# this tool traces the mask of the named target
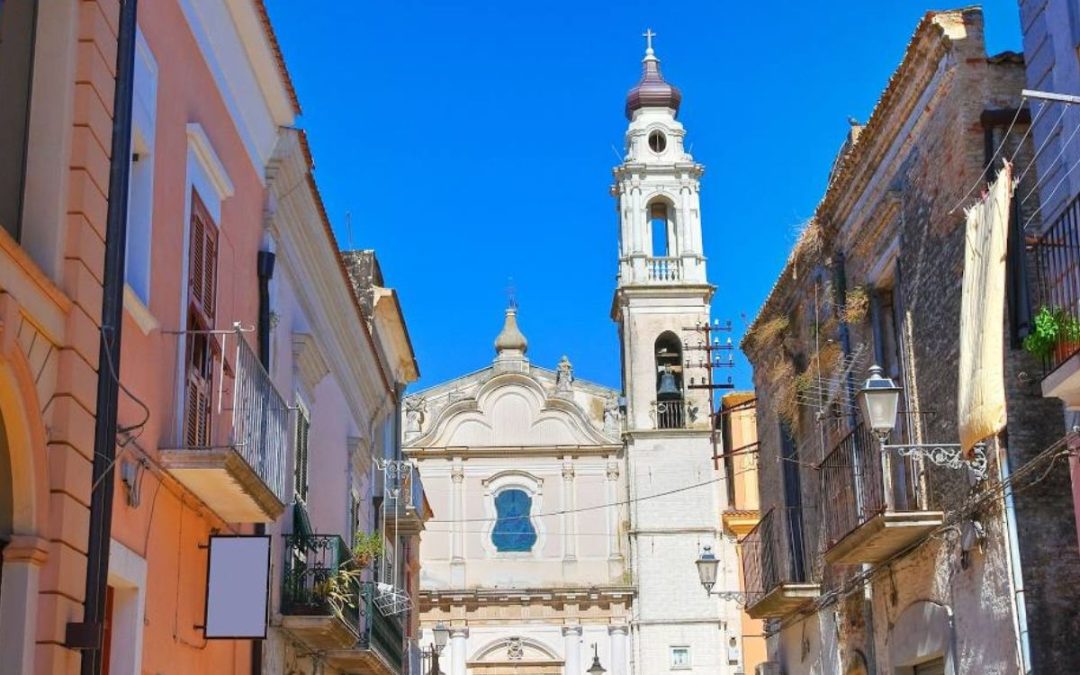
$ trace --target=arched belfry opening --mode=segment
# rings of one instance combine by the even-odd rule
[[[657,200],[650,203],[648,207],[648,217],[652,249],[651,253],[652,257],[674,257],[676,248],[674,211],[666,201]]]
[[[682,345],[677,335],[670,331],[666,331],[657,338],[655,345],[656,385],[656,418],[658,428],[682,428],[684,424],[683,354]]]

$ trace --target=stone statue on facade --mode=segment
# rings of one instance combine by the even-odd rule
[[[556,395],[569,395],[572,391],[572,385],[574,378],[572,365],[567,356],[563,355],[558,364],[556,371],[556,385],[555,387]]]
[[[619,408],[618,400],[614,393],[609,393],[606,398],[604,404],[604,433],[614,436],[619,434],[621,425],[621,412]]]
[[[424,398],[417,396],[410,396],[405,398],[403,402],[406,414],[406,420],[404,432],[407,440],[421,433],[422,424],[424,419],[424,414],[426,410],[426,402]]]
[[[509,660],[521,660],[524,656],[524,647],[522,638],[518,637],[512,637],[508,639],[507,650],[507,656]]]

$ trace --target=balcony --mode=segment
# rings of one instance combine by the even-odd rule
[[[341,603],[340,612],[336,612],[327,595],[329,584],[350,556],[348,548],[341,537],[334,535],[286,535],[281,602],[282,626],[315,651],[352,648],[359,640],[360,619],[357,587],[351,602]]]
[[[196,427],[197,433],[185,433],[184,439],[200,439],[197,446],[185,441],[180,447],[161,450],[162,463],[169,473],[218,514],[224,521],[237,523],[272,522],[283,513],[286,500],[286,463],[290,439],[290,410],[246,340],[237,331],[234,358],[218,375],[222,381],[217,396],[218,411],[213,411],[212,387],[190,388],[185,405],[186,432]]]
[[[671,283],[683,280],[683,267],[681,258],[673,257],[656,257],[645,259],[646,278],[649,283]]]
[[[375,584],[368,581],[358,581],[349,588],[341,589],[336,609],[329,597],[330,582],[351,558],[348,548],[342,538],[336,535],[286,535],[281,602],[282,626],[313,651],[323,654],[330,665],[347,672],[361,672],[382,675],[398,675],[403,668],[405,644],[403,624],[398,616],[384,616],[375,605]]]
[[[418,469],[410,462],[399,462],[393,470],[389,466],[384,474],[385,503],[386,508],[385,515],[388,534],[398,534],[405,537],[419,534],[424,528],[425,522],[431,515]]]
[[[909,460],[890,453],[882,453],[877,439],[860,424],[856,429],[841,440],[818,467],[822,478],[823,494],[828,496],[828,503],[822,506],[826,537],[825,561],[830,564],[874,564],[888,559],[920,539],[943,522],[943,512],[920,510],[917,506],[918,499],[909,492],[913,468]]]
[[[1076,196],[1062,213],[1031,245],[1035,264],[1036,285],[1034,308],[1037,312],[1044,308],[1055,313],[1063,324],[1059,333],[1065,334],[1044,357],[1045,376],[1042,382],[1043,396],[1060,398],[1070,406],[1080,406],[1080,341],[1076,334],[1080,328],[1080,196]]]
[[[754,619],[783,617],[805,606],[820,595],[820,585],[809,580],[809,556],[814,554],[805,544],[801,509],[778,507],[765,512],[758,524],[741,540],[743,572],[747,597],[747,613]]]
[[[363,582],[358,605],[360,614],[361,628],[358,642],[353,648],[330,650],[325,653],[327,661],[334,667],[346,672],[359,672],[377,675],[399,675],[404,668],[406,645],[402,621],[399,616],[386,616],[378,610],[375,604],[375,585],[371,582]]]
[[[701,417],[699,405],[696,401],[690,400],[675,399],[664,401],[654,401],[650,412],[655,428],[659,430],[668,429],[692,429]]]

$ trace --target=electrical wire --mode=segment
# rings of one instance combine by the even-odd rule
[[[1057,191],[1065,182],[1068,177],[1080,164],[1080,159],[1076,160],[1062,176],[1051,192],[1040,200],[1040,204],[1025,222],[1022,229],[1026,230],[1028,226],[1040,212],[1045,204],[1049,203],[1049,201]],[[1076,130],[1080,131],[1080,125],[1078,125]]]
[[[1023,182],[1023,180],[1031,169],[1035,166],[1038,159],[1045,148],[1048,147],[1050,142],[1053,138],[1056,130],[1058,126],[1062,121],[1069,108],[1068,104],[1062,106],[1061,113],[1058,118],[1050,128],[1043,141],[1037,149],[1028,165],[1020,175],[1017,181],[1018,184]]]
[[[1080,125],[1077,125],[1069,136],[1062,145],[1057,155],[1051,160],[1050,164],[1053,165],[1062,158],[1072,141],[1080,130]],[[1046,176],[1037,182],[1025,196],[1021,202],[1021,206],[1025,205],[1033,195],[1039,192],[1040,188],[1045,187],[1045,181],[1049,180],[1054,172],[1047,172]]]
[[[1060,458],[1071,454],[1070,443],[1078,438],[1076,434],[1070,433],[1047,448],[1013,472],[1005,481],[996,480],[985,488],[974,493],[960,506],[949,514],[939,526],[921,538],[884,560],[857,573],[836,588],[820,596],[804,613],[810,614],[830,605],[839,599],[861,590],[880,571],[888,568],[895,562],[905,557],[929,541],[954,528],[963,520],[968,518],[989,501],[1001,497],[1011,489],[1016,493],[1030,489],[1047,478]],[[1049,464],[1038,477],[1025,485],[1017,486],[1019,482],[1035,472],[1045,463]],[[774,627],[775,631],[802,620],[805,616],[796,616],[784,620]]]
[[[505,518],[468,518],[455,520],[451,519],[432,519],[426,522],[431,523],[465,523],[469,522],[484,523],[496,522],[500,520],[504,522],[519,520],[549,517],[611,508],[668,496],[711,485],[724,481],[724,476],[649,495],[591,506],[520,516],[513,516]],[[738,472],[731,477],[747,471],[757,471],[753,468]]]
[[[966,193],[948,213],[952,214],[961,206],[982,183],[987,171],[991,168],[1004,147],[1007,140],[1014,126],[1018,119],[1027,99],[1026,97],[1022,97],[1016,109],[1016,112],[1006,132],[993,155],[982,170],[976,180]]]

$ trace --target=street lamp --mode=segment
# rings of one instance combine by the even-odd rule
[[[881,366],[873,365],[869,370],[870,376],[866,381],[861,391],[863,404],[867,423],[880,440],[884,444],[895,427],[901,389],[889,378],[883,377]]]
[[[937,443],[925,444],[888,444],[888,439],[895,427],[901,390],[891,378],[884,377],[880,366],[874,365],[869,369],[870,375],[860,391],[866,422],[880,442],[882,451],[895,450],[901,456],[920,457],[934,464],[953,469],[969,468],[977,480],[985,479],[987,472],[987,460],[983,443],[973,447],[971,458],[964,457],[962,445]]]
[[[720,560],[713,554],[711,545],[704,545],[702,553],[696,563],[700,582],[705,589],[708,595],[735,602],[740,605],[746,605],[746,593],[738,591],[722,591],[712,592],[716,579]]]
[[[594,656],[593,661],[590,668],[585,672],[590,675],[601,675],[606,672],[606,669],[601,666],[598,656],[597,644],[593,642]]]
[[[441,622],[437,622],[432,630],[434,641],[432,645],[423,651],[423,655],[431,659],[431,665],[429,671],[429,675],[441,675],[441,671],[439,665],[439,656],[444,649],[448,641],[450,630]]]
[[[710,593],[716,581],[719,561],[713,553],[710,545],[706,545],[700,557],[696,562],[700,581],[705,590]]]

